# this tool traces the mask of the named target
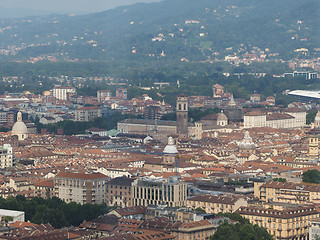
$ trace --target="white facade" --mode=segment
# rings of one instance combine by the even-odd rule
[[[21,221],[24,222],[25,220],[25,212],[21,211],[17,211],[4,209],[0,209],[0,216],[1,218],[5,217],[9,217],[8,216],[13,218],[13,221],[9,221],[9,223],[13,223],[17,221]]]
[[[98,172],[110,177],[110,178],[125,177],[129,177],[129,179],[132,175],[131,173],[124,169],[107,168],[100,167],[102,168],[98,168]]]
[[[244,115],[244,129],[260,127],[281,128],[301,128],[305,126],[306,126],[306,112],[304,111],[297,112],[291,111],[285,111],[282,113],[274,113],[270,114],[258,113],[249,113]]]
[[[244,115],[244,128],[265,127],[263,126],[266,126],[266,115],[262,114],[261,115],[257,114],[258,115]]]
[[[68,93],[72,93],[74,94],[76,93],[76,89],[73,87],[67,87],[58,86],[54,87],[52,91],[53,93],[53,97],[55,97],[57,99],[63,100],[67,100]]]

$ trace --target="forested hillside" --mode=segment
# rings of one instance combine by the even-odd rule
[[[307,48],[309,56],[317,56],[319,45],[320,34],[318,28],[320,21],[320,0],[270,0],[266,1],[256,0],[167,0],[162,2],[145,4],[141,3],[93,14],[76,16],[60,15],[55,15],[23,18],[19,19],[2,19],[0,26],[0,55],[2,59],[22,59],[50,55],[62,60],[71,59],[77,59],[108,60],[112,59],[145,60],[151,58],[165,57],[169,59],[178,59],[185,58],[191,61],[202,61],[210,59],[224,59],[225,56],[237,53],[244,54],[250,53],[258,50],[265,51],[267,58],[274,55],[287,60],[300,55],[295,49]]]

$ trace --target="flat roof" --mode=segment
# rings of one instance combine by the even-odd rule
[[[295,91],[291,91],[287,94],[291,95],[305,97],[313,98],[318,99],[320,99],[320,93],[319,89],[318,91],[300,90],[293,90]]]
[[[26,214],[22,211],[10,210],[4,209],[0,209],[0,215],[3,216],[15,216],[15,217],[20,215],[22,214]]]

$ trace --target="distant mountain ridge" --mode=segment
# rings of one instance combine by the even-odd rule
[[[227,55],[255,53],[257,49],[271,53],[279,53],[279,57],[287,59],[297,56],[296,49],[308,49],[308,54],[316,57],[318,53],[315,49],[320,48],[319,18],[320,14],[320,0],[270,0],[266,1],[256,0],[168,0],[166,1],[146,4],[141,3],[93,14],[76,16],[60,15],[41,16],[18,19],[4,19],[0,25],[0,59],[5,60],[27,59],[34,57],[51,55],[59,59],[91,59],[96,60],[125,59],[129,60],[167,57],[178,60],[183,59],[201,61],[212,59],[222,59]]]

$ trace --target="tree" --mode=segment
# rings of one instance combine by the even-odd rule
[[[303,173],[302,181],[306,183],[313,183],[320,184],[320,171],[319,171],[316,169],[311,169],[313,170],[309,170]]]
[[[306,117],[306,123],[308,124],[312,124],[310,123],[314,122],[316,114],[317,114],[317,111],[312,111],[314,112],[309,112]]]
[[[218,216],[222,216],[227,217],[237,222],[236,224],[225,222],[219,225],[216,232],[210,238],[210,240],[271,240],[273,239],[271,235],[269,234],[265,228],[250,224],[249,220],[241,216],[240,214],[236,213],[219,213]]]
[[[222,223],[224,224],[219,225],[216,232],[210,238],[210,240],[272,240],[273,238],[267,231],[265,228],[260,227],[257,225],[253,225],[249,223],[243,223],[245,224],[238,223],[234,224],[226,222]]]
[[[195,211],[203,213],[206,213],[205,210],[200,207],[199,207],[195,209]]]

